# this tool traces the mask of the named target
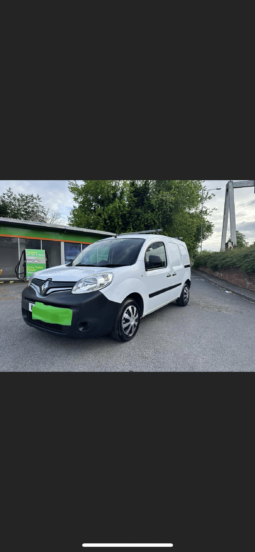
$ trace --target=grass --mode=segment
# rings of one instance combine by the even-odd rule
[[[197,255],[194,262],[194,268],[198,268],[203,266],[209,268],[214,271],[221,269],[239,268],[241,270],[246,273],[255,273],[255,246],[250,247],[236,248],[235,249],[222,252],[211,252],[205,251],[201,254]]]

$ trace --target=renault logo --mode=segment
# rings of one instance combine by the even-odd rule
[[[52,280],[53,279],[48,279],[50,280],[45,281],[43,285],[41,287],[41,294],[44,295],[45,295],[49,287],[50,283]]]

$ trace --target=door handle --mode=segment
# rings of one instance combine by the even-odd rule
[[[173,276],[176,276],[178,274],[174,273]]]
[[[171,277],[171,276],[170,272],[167,276],[167,278]]]

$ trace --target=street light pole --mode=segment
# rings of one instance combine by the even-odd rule
[[[203,197],[204,199],[203,191],[203,187],[202,189],[202,200],[201,217],[201,252],[202,254],[203,244]],[[221,188],[218,188],[214,189],[208,189],[207,192],[212,191],[221,190]]]

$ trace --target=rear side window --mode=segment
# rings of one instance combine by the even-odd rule
[[[173,267],[175,267],[182,266],[183,264],[181,257],[180,251],[178,245],[177,245],[173,243],[168,243],[168,247],[170,255],[170,259]]]
[[[185,265],[186,267],[190,265],[190,260],[188,251],[184,246],[180,245],[180,249],[183,260],[184,267]]]
[[[150,270],[154,270],[164,268],[167,266],[166,252],[164,243],[162,242],[157,242],[152,244],[151,244],[146,251],[145,256],[145,265],[146,271]]]

